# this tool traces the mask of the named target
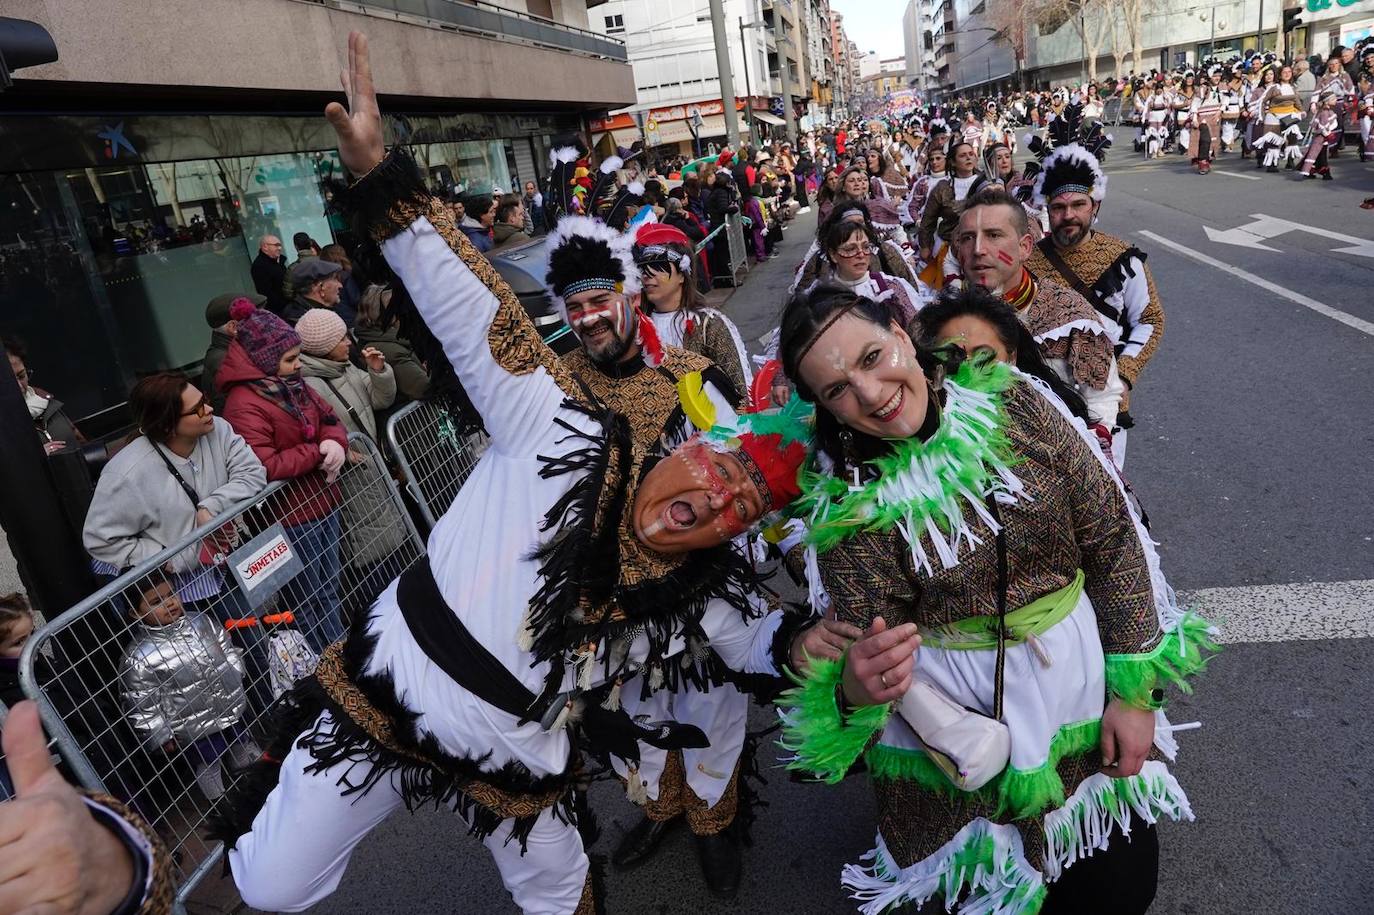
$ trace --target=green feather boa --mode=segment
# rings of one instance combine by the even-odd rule
[[[1160,707],[1151,694],[1157,688],[1170,683],[1184,693],[1192,692],[1187,679],[1204,670],[1210,654],[1219,651],[1212,624],[1190,612],[1171,630],[1165,633],[1158,645],[1148,652],[1133,654],[1106,654],[1105,659],[1105,678],[1109,693],[1136,708],[1151,709]]]
[[[961,501],[973,502],[980,509],[982,499],[1006,479],[1004,474],[1017,460],[1003,429],[1005,418],[1000,395],[1017,382],[1009,367],[996,361],[972,359],[964,361],[947,384],[949,394],[939,430],[926,442],[911,436],[896,443],[892,452],[868,463],[878,476],[860,487],[809,466],[800,476],[802,495],[790,506],[789,513],[808,522],[807,543],[823,553],[856,532],[886,529],[901,524],[917,537],[933,524],[946,536],[965,525]]]
[[[864,751],[871,740],[884,726],[890,714],[890,705],[860,706],[845,715],[837,705],[837,692],[842,682],[844,659],[838,660],[808,659],[808,673],[803,677],[788,673],[797,686],[782,693],[776,702],[782,709],[783,732],[779,744],[796,755],[786,763],[788,769],[809,772],[828,784],[838,783]]]

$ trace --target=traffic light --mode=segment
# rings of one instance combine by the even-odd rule
[[[1282,13],[1283,17],[1282,31],[1286,34],[1291,32],[1303,25],[1301,17],[1301,8],[1296,8],[1284,9]]]
[[[0,91],[13,84],[9,75],[15,70],[57,61],[58,53],[54,40],[45,28],[31,21],[4,17],[0,17]]]

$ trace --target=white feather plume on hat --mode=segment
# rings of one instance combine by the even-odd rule
[[[1041,207],[1047,205],[1048,199],[1058,194],[1060,188],[1072,185],[1087,188],[1087,192],[1094,201],[1100,202],[1104,199],[1107,185],[1107,178],[1094,155],[1080,143],[1070,143],[1058,147],[1045,159],[1040,173],[1037,177],[1033,193],[1034,206]]]

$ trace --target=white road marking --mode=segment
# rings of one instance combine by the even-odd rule
[[[1278,250],[1261,242],[1289,232],[1300,231],[1342,242],[1347,246],[1330,250],[1334,253],[1341,253],[1364,257],[1374,258],[1374,242],[1325,229],[1263,214],[1250,214],[1253,222],[1227,230],[1217,230],[1205,225],[1204,230],[1208,238],[1215,242],[1272,251]]]
[[[1137,233],[1180,254],[1222,271],[1288,300],[1369,335],[1374,337],[1374,323],[1351,315],[1264,279],[1242,269],[1195,251],[1148,230],[1144,230]]]
[[[1340,582],[1287,584],[1214,588],[1179,593],[1180,602],[1219,626],[1223,643],[1285,642],[1300,640],[1374,638],[1374,579]]]
[[[1258,181],[1263,179],[1259,176],[1246,174],[1220,169],[1213,167],[1208,174],[1219,174],[1246,180],[1253,180]]]

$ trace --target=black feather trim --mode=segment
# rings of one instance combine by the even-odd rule
[[[1096,281],[1092,283],[1092,288],[1104,299],[1121,292],[1128,280],[1137,274],[1132,262],[1133,258],[1144,265],[1147,255],[1137,247],[1129,247],[1121,253],[1109,267],[1105,269]]]

